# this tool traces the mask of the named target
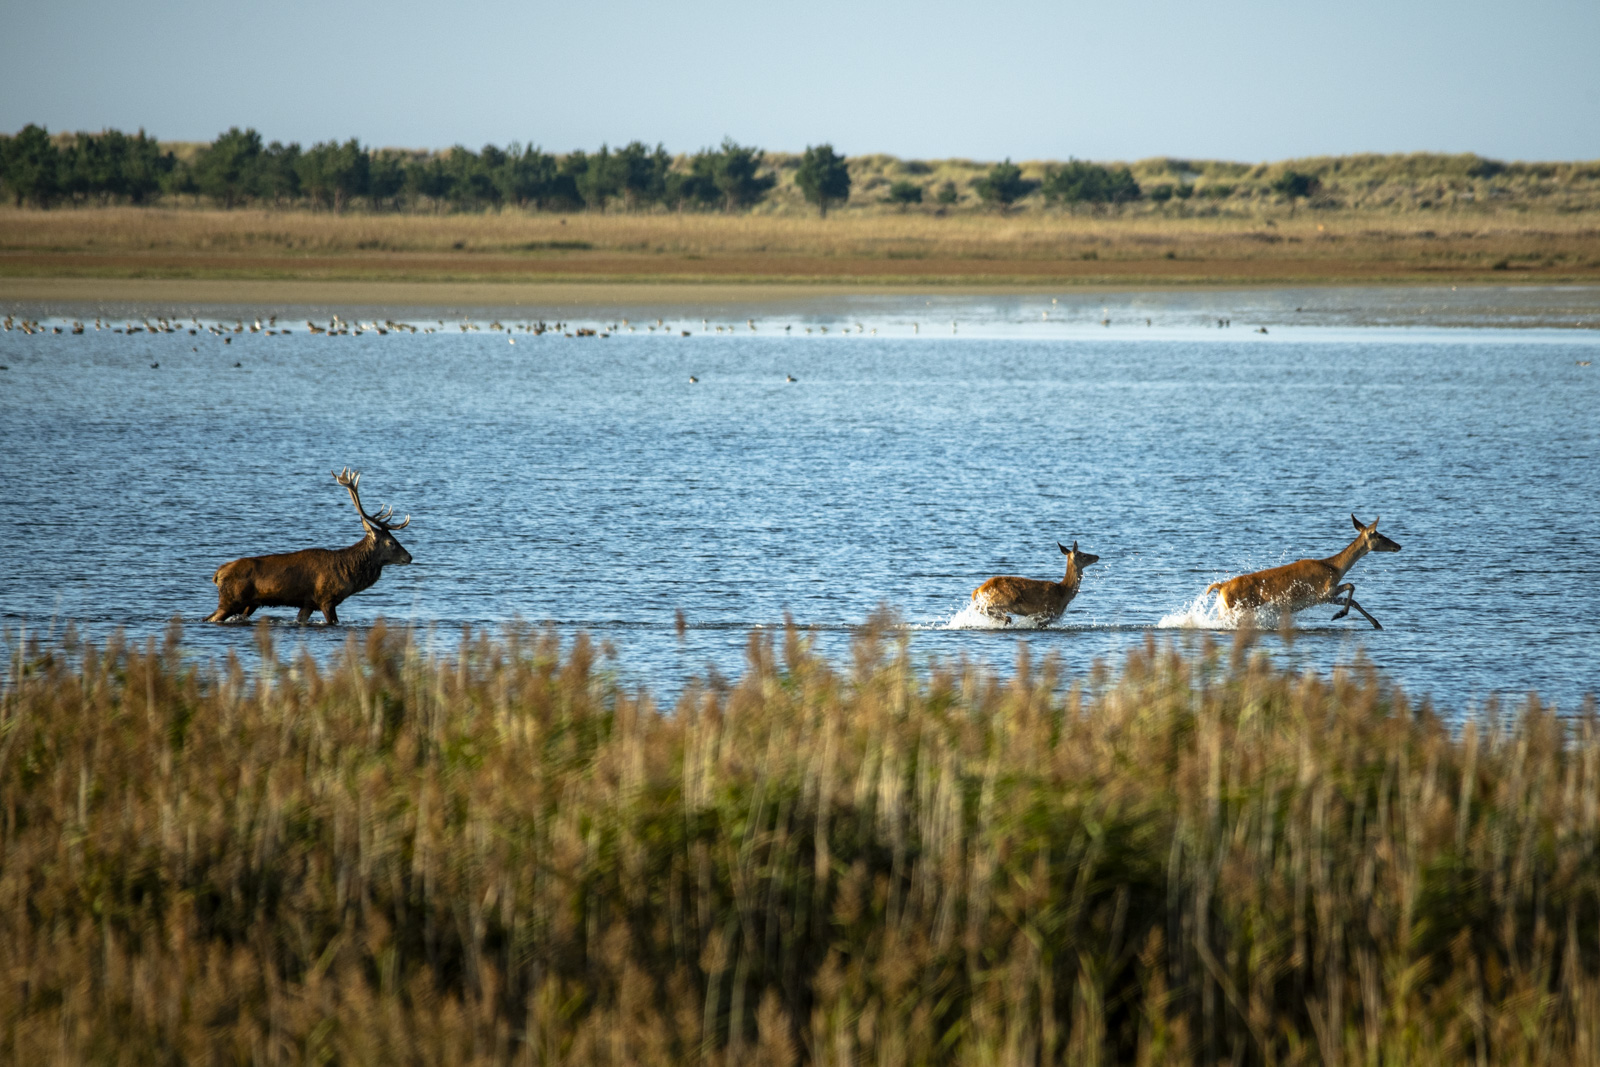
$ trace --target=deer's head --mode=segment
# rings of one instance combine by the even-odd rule
[[[1089,553],[1080,551],[1077,544],[1076,540],[1070,549],[1058,542],[1058,547],[1068,559],[1068,572],[1076,571],[1081,574],[1082,570],[1089,565],[1098,562],[1101,557]]]
[[[393,506],[382,509],[373,516],[365,512],[359,497],[360,472],[351,470],[347,467],[334,475],[337,482],[347,489],[369,538],[374,544],[377,561],[384,565],[393,564],[402,565],[412,563],[412,556],[392,535],[391,531],[405,528],[410,522],[409,514],[402,522],[392,522]]]
[[[1400,545],[1377,531],[1379,517],[1375,516],[1374,521],[1370,524],[1364,525],[1352,514],[1351,519],[1354,526],[1360,535],[1359,539],[1365,552],[1397,552],[1401,550]]]

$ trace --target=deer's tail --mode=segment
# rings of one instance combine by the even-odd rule
[[[1219,581],[1208,586],[1204,593],[1208,595],[1212,593],[1220,591],[1224,583]]]

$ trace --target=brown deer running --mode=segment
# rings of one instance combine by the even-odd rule
[[[1342,619],[1353,608],[1381,631],[1382,625],[1353,599],[1354,583],[1341,582],[1345,574],[1368,552],[1399,552],[1402,546],[1377,532],[1378,517],[1369,525],[1364,525],[1351,514],[1351,520],[1358,533],[1354,540],[1338,553],[1325,559],[1303,559],[1287,565],[1243,575],[1208,586],[1206,593],[1216,592],[1223,608],[1230,611],[1254,613],[1264,607],[1271,606],[1291,614],[1323,603],[1343,605],[1333,620]]]
[[[356,545],[336,550],[314,548],[287,553],[237,559],[219,567],[212,578],[219,590],[219,606],[205,621],[219,623],[237,614],[247,618],[259,607],[298,607],[298,622],[307,623],[313,610],[321,610],[328,625],[338,625],[336,607],[342,600],[375,584],[385,564],[411,564],[412,556],[389,532],[407,527],[411,518],[392,523],[392,506],[371,516],[363,510],[358,491],[360,474],[347,468],[333,477],[347,489],[367,533]]]
[[[1084,568],[1098,561],[1100,557],[1079,550],[1076,540],[1070,549],[1058,543],[1058,547],[1068,560],[1063,581],[1057,582],[1012,576],[997,576],[989,579],[973,592],[972,599],[977,611],[1010,625],[1012,614],[1023,616],[1040,625],[1047,625],[1059,618],[1078,593]]]

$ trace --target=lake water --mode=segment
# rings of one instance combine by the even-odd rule
[[[66,333],[0,332],[0,627],[159,634],[175,614],[201,657],[254,648],[251,627],[200,625],[217,601],[210,574],[234,556],[354,543],[360,527],[330,469],[359,467],[368,510],[389,502],[414,519],[398,536],[417,560],[340,606],[345,628],[295,627],[291,609],[268,610],[280,640],[326,655],[378,616],[411,622],[452,644],[461,629],[525,620],[610,640],[618,672],[667,694],[709,666],[736,676],[749,633],[795,617],[826,652],[844,654],[853,628],[881,603],[899,612],[918,656],[968,656],[1006,667],[1021,640],[1078,671],[1146,640],[1221,624],[1198,598],[1211,581],[1336,549],[1350,541],[1352,511],[1403,545],[1400,554],[1367,556],[1347,577],[1384,630],[1324,607],[1302,614],[1293,648],[1266,637],[1273,654],[1324,670],[1363,654],[1413,691],[1461,712],[1532,689],[1570,711],[1600,680],[1600,367],[1600,292],[1591,289],[1469,290],[1368,289],[821,298],[755,307],[459,310],[8,307]],[[1063,620],[1048,630],[960,629],[971,590],[994,573],[1061,578],[1060,540],[1100,555]],[[305,329],[336,314],[359,324],[393,317],[420,329],[328,337]],[[182,313],[180,333],[111,333],[131,320]],[[522,328],[542,316],[570,324],[537,337]],[[275,311],[294,333],[249,332]],[[577,326],[612,336],[566,337]]]

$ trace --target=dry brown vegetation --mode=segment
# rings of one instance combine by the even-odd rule
[[[263,627],[260,670],[195,668],[175,634],[164,648],[18,648],[0,690],[0,1056],[17,1063],[984,1063],[1594,1063],[1600,1056],[1600,731],[1592,706],[1564,721],[1538,707],[1453,728],[1364,668],[1323,678],[1280,671],[1239,644],[1231,656],[1144,648],[1120,669],[1071,683],[1023,656],[1010,682],[963,663],[915,670],[903,646],[867,631],[848,667],[821,662],[792,631],[778,650],[756,635],[741,682],[692,686],[669,714],[595,670],[592,647],[529,634],[467,639],[451,657],[433,657],[380,626],[333,666],[276,657]]]
[[[510,210],[489,214],[366,214],[116,207],[100,209],[0,210],[0,276],[172,277],[547,281],[817,281],[1056,284],[1111,282],[1433,281],[1594,280],[1600,277],[1600,227],[1585,213],[1453,212],[1415,213],[1286,211],[1244,216],[1081,215],[1039,210],[1008,214],[871,211],[832,214],[826,221],[802,214],[543,214]]]

